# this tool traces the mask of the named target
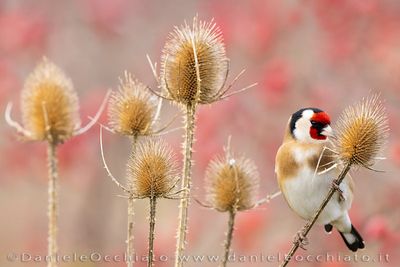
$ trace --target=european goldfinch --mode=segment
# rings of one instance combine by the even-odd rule
[[[280,188],[288,204],[293,211],[305,220],[311,219],[328,193],[333,181],[341,171],[333,163],[333,153],[328,149],[323,149],[329,144],[328,139],[332,134],[332,129],[330,125],[330,117],[323,111],[316,108],[305,108],[295,112],[290,118],[286,130],[283,142],[276,155],[275,170]],[[330,232],[334,226],[339,232],[348,248],[353,251],[364,248],[364,241],[352,224],[348,213],[353,199],[353,182],[351,177],[347,176],[337,189],[338,190],[329,202],[319,217],[316,223],[324,225],[327,232]]]

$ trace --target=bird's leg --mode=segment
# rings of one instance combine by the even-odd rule
[[[339,199],[340,201],[344,201],[345,199],[343,192],[340,188],[336,181],[334,179],[332,182],[332,187],[335,188],[333,189],[337,191],[339,195]]]
[[[309,243],[308,239],[304,233],[305,231],[305,227],[303,227],[303,229],[298,231],[294,237],[293,243],[296,245],[297,245],[304,250],[308,250],[304,247],[309,244]]]

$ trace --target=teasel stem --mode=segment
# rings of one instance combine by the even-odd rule
[[[127,241],[126,239],[127,247],[126,253],[127,255],[127,265],[128,267],[132,267],[133,265],[132,261],[134,252],[133,245],[133,238],[134,240],[133,231],[133,227],[134,223],[133,219],[134,211],[134,198],[131,196],[129,196],[128,201],[128,211],[127,230]]]
[[[57,265],[56,259],[57,253],[57,244],[58,222],[58,174],[57,165],[56,148],[56,144],[52,142],[48,142],[48,147],[47,151],[48,155],[48,169],[49,173],[48,190],[48,255],[50,259],[47,264],[48,267],[56,267]]]
[[[180,259],[182,258],[186,242],[187,233],[188,227],[188,212],[191,182],[192,155],[193,149],[194,138],[195,122],[195,115],[196,105],[194,103],[186,105],[185,137],[184,146],[183,171],[182,180],[181,184],[181,188],[184,189],[180,202],[179,219],[179,223],[177,235],[176,252],[175,263],[175,267],[179,267],[183,266],[183,262]]]
[[[226,238],[224,248],[224,256],[222,264],[223,267],[226,267],[229,255],[231,245],[233,237],[234,227],[235,219],[236,215],[236,211],[234,210],[230,210],[229,213],[228,227],[228,231],[226,235]]]
[[[150,199],[150,207],[149,226],[149,231],[148,250],[148,262],[147,266],[150,267],[154,266],[153,265],[154,253],[154,243],[155,227],[155,223],[156,207],[157,199],[155,196],[151,196]]]
[[[129,195],[128,199],[127,222],[127,241],[126,239],[127,247],[126,253],[127,255],[127,265],[128,267],[132,267],[133,265],[134,253],[133,243],[134,237],[133,229],[134,223],[134,203],[135,199],[134,199],[133,195]],[[132,149],[133,157],[136,150],[137,142],[139,137],[135,134],[132,138]],[[128,187],[130,191],[132,191],[132,187],[133,181],[131,180],[132,181],[128,181]]]
[[[327,195],[323,201],[318,209],[313,216],[313,218],[309,221],[307,223],[302,229],[301,231],[302,237],[301,237],[293,242],[293,244],[289,252],[286,254],[284,262],[279,267],[283,267],[287,266],[291,259],[294,255],[297,250],[300,246],[302,241],[301,238],[305,238],[310,231],[313,226],[324,209],[337,190],[337,186],[339,186],[346,176],[350,169],[353,163],[354,162],[350,161],[345,164],[345,165],[343,169],[337,178],[334,180],[332,185]]]

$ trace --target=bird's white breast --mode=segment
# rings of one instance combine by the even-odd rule
[[[336,168],[326,173],[318,175],[306,162],[311,156],[315,155],[315,151],[312,149],[308,151],[294,149],[293,154],[294,158],[300,167],[297,173],[294,177],[285,180],[282,184],[282,190],[289,205],[298,215],[305,219],[311,219],[327,195],[333,180],[337,177],[338,171]],[[339,201],[339,196],[335,194],[320,216],[317,222],[323,224],[329,223],[343,215],[350,207],[352,199],[352,194],[349,189],[347,181],[345,180],[340,187],[346,200]]]

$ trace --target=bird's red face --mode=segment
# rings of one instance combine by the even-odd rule
[[[322,111],[313,114],[310,120],[311,124],[311,126],[309,131],[311,138],[318,140],[326,140],[328,135],[330,134],[330,118],[327,113],[326,113]]]
[[[317,108],[305,108],[301,109],[293,114],[290,121],[290,130],[292,135],[297,141],[307,143],[320,143],[325,141],[328,137],[332,135],[332,130],[330,126],[330,118],[327,113]]]

